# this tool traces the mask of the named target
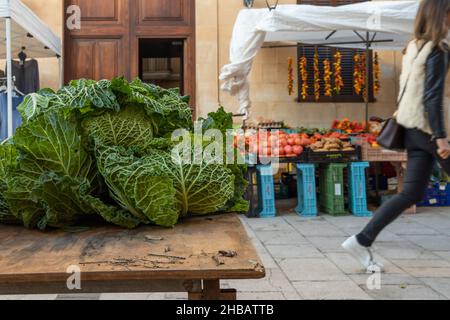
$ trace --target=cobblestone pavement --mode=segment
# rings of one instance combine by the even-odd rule
[[[309,219],[300,217],[294,213],[289,212],[272,219],[252,219],[242,218],[267,270],[267,277],[261,280],[231,281],[223,281],[223,288],[238,288],[238,299],[258,300],[263,299],[277,300],[282,299],[389,299],[450,299],[450,208],[435,208],[431,209],[421,209],[418,215],[405,215],[384,231],[374,247],[377,258],[385,264],[386,272],[380,276],[380,287],[370,290],[367,285],[367,281],[370,276],[363,271],[355,260],[341,249],[340,245],[347,237],[356,233],[368,222],[368,218],[322,216]],[[0,299],[163,299],[186,299],[186,294],[100,294],[76,296],[72,295],[21,296],[0,297]],[[377,280],[378,276],[371,278]]]

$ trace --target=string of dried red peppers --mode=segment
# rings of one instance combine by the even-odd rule
[[[331,80],[333,74],[331,70],[331,64],[328,58],[323,61],[324,73],[324,95],[327,97],[332,97],[333,93],[333,88]]]
[[[374,93],[377,94],[380,92],[381,86],[381,81],[380,83],[381,75],[381,70],[378,53],[375,53],[374,58]]]
[[[308,93],[307,91],[309,87],[308,84],[307,60],[308,59],[304,56],[300,58],[299,62],[299,66],[301,81],[302,81],[301,86],[301,96],[303,100],[306,100]]]
[[[292,57],[289,57],[288,60],[288,92],[290,96],[292,96],[294,92],[294,76],[293,61]]]
[[[334,64],[333,62],[334,70],[334,94],[339,95],[341,91],[344,86],[344,82],[342,76],[342,55],[340,51],[337,51],[334,55]]]
[[[319,59],[319,55],[317,49],[314,55],[314,94],[315,100],[316,102],[320,100],[320,91],[321,87],[320,83],[321,79],[320,78]]]

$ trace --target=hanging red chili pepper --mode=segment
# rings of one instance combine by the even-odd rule
[[[334,90],[335,94],[339,95],[341,91],[344,86],[344,82],[342,76],[342,55],[339,50],[334,54],[334,64],[333,62],[334,70]]]
[[[377,94],[380,92],[381,86],[381,81],[380,83],[381,77],[381,69],[379,60],[379,56],[377,52],[376,52],[374,56],[374,93]]]
[[[306,100],[307,96],[307,89],[309,88],[308,83],[307,60],[308,59],[304,56],[303,55],[300,59],[299,63],[300,75],[302,83],[301,86],[301,96],[303,100]]]
[[[315,100],[316,102],[320,100],[320,92],[321,86],[320,81],[321,81],[320,77],[319,60],[319,55],[317,49],[314,55],[314,94]]]
[[[332,73],[331,68],[331,64],[328,58],[323,61],[324,73],[324,95],[328,97],[331,97],[333,94],[333,89],[331,81]]]
[[[361,58],[359,54],[357,52],[354,56],[353,61],[354,59],[354,72],[353,76],[354,80],[354,90],[357,95],[360,95],[362,91],[361,85],[360,81],[361,77],[360,62]]]
[[[289,57],[288,60],[288,93],[291,97],[293,95],[294,91],[294,74],[293,65],[293,61],[292,57]]]

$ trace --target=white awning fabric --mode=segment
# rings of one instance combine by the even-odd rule
[[[335,7],[304,5],[279,5],[275,10],[261,9],[245,9],[240,11],[235,24],[231,42],[230,57],[230,63],[223,68],[220,77],[224,82],[222,89],[238,97],[240,105],[239,113],[248,115],[251,104],[249,92],[250,87],[247,78],[251,70],[254,58],[265,43],[274,42],[283,42],[338,46],[339,47],[367,48],[363,40],[372,39],[371,49],[378,50],[402,50],[412,38],[414,23],[420,1],[372,1],[367,2]]]
[[[60,38],[53,33],[48,26],[43,23],[32,11],[19,0],[0,0],[0,59],[6,59],[6,36],[4,19],[10,17],[12,21],[11,33],[12,35],[12,56],[15,58],[24,46],[26,48],[25,52],[30,57],[36,58],[62,56],[61,42]]]

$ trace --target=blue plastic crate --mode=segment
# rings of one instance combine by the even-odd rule
[[[307,217],[314,217],[318,215],[317,200],[317,195],[315,176],[315,166],[312,164],[297,164],[297,179],[298,201],[298,205],[296,211],[299,215]]]
[[[275,194],[273,174],[272,167],[271,165],[258,165],[257,168],[258,199],[258,208],[259,216],[263,218],[276,217],[276,211]]]
[[[446,207],[450,206],[450,185],[448,182],[447,184],[433,183],[427,188],[426,195],[424,199],[418,206],[423,207]]]
[[[350,210],[354,216],[365,217],[372,216],[372,212],[369,211],[367,205],[366,176],[365,171],[369,166],[369,162],[361,162],[357,163],[353,163],[349,164],[348,183],[349,181],[349,202]]]

